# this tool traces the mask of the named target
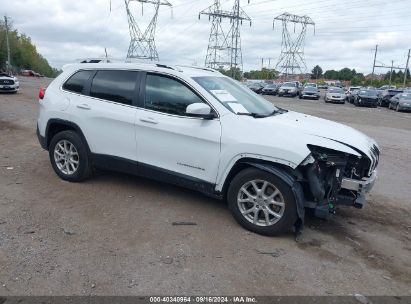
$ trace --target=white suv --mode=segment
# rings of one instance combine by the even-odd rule
[[[305,207],[314,208],[316,215],[326,217],[338,204],[362,207],[365,193],[371,189],[376,178],[379,150],[374,140],[351,128],[337,123],[279,108],[237,82],[213,70],[203,68],[131,63],[84,63],[65,67],[64,72],[48,86],[47,91],[41,90],[37,134],[42,147],[48,150],[53,169],[62,179],[75,182],[83,180],[91,175],[93,168],[116,170],[168,182],[199,191],[207,195],[227,200],[235,219],[248,230],[271,236],[295,226],[297,232],[302,228]]]

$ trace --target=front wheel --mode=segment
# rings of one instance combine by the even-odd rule
[[[270,173],[254,168],[248,168],[238,173],[231,182],[227,195],[228,204],[233,215],[237,222],[245,228],[249,230],[260,234],[272,236],[286,231],[290,229],[297,219],[295,199],[291,187],[278,177]]]
[[[89,177],[91,173],[91,166],[86,147],[79,135],[73,131],[69,130],[57,133],[52,139],[49,148],[49,155],[52,166],[57,175],[64,180],[75,182],[81,181]]]

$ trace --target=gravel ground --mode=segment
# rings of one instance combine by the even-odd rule
[[[276,238],[257,235],[246,231],[236,224],[224,202],[208,198],[197,193],[161,183],[118,173],[103,172],[83,183],[77,184],[62,181],[55,174],[50,166],[47,153],[40,148],[35,133],[38,88],[47,83],[47,79],[22,78],[19,94],[0,94],[0,295],[7,295],[199,295],[348,295],[357,293],[367,295],[411,295],[411,182],[411,113],[395,113],[385,108],[356,108],[349,104],[342,105],[288,98],[266,97],[281,107],[345,123],[356,128],[375,138],[382,150],[378,181],[363,210],[342,207],[330,221],[324,221],[309,216],[301,243],[296,243],[291,233]],[[174,221],[189,221],[197,224],[188,226],[173,226]]]

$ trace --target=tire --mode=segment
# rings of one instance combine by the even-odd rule
[[[304,98],[300,95],[299,94],[299,99],[303,99]]]
[[[397,113],[398,112],[400,111],[399,104],[398,103],[395,109]]]
[[[270,173],[254,168],[247,168],[237,174],[231,182],[228,190],[227,197],[229,207],[234,217],[238,223],[246,229],[262,235],[274,236],[287,231],[291,228],[297,219],[296,206],[296,202],[291,187],[278,177]],[[259,198],[250,181],[256,181],[257,187],[262,187],[264,181],[268,183],[265,189],[267,196],[274,194],[274,187],[280,192],[274,198],[277,204],[284,204],[281,206],[274,204],[264,205],[264,199]],[[238,202],[242,195],[248,196],[240,189],[244,188],[249,191],[248,193],[257,198],[252,202]],[[252,211],[243,216],[243,212],[252,210],[258,210],[257,212]],[[265,213],[269,213],[269,220],[267,225]],[[256,213],[257,215],[257,224],[253,223]],[[273,216],[269,211],[274,211],[278,217]],[[257,205],[259,209],[254,209]],[[270,194],[268,191],[272,191]]]
[[[61,179],[72,182],[79,182],[84,180],[91,176],[92,169],[87,150],[86,145],[77,133],[70,130],[57,133],[51,140],[49,148],[49,155],[50,161],[55,172]],[[55,158],[60,154],[62,154],[68,158],[59,161]],[[64,154],[70,149],[71,154]],[[71,144],[74,148],[69,149]],[[71,165],[66,163],[72,161]],[[74,164],[76,160],[78,164]]]

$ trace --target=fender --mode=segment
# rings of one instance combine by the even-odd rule
[[[50,126],[54,124],[66,126],[76,131],[79,135],[85,144],[87,149],[88,153],[91,153],[88,143],[80,127],[76,124],[70,121],[65,120],[61,119],[49,119],[46,126],[45,137],[44,143],[47,150],[49,146],[50,142],[49,138]]]
[[[222,191],[227,178],[229,174],[235,165],[240,161],[246,163],[250,159],[254,159],[260,161],[264,161],[281,164],[291,168],[294,169],[299,165],[284,159],[267,156],[255,154],[247,153],[241,153],[232,158],[221,173],[221,175],[219,171],[216,182],[216,191]],[[309,153],[304,157],[304,158],[309,155]]]
[[[293,192],[295,198],[297,214],[297,219],[294,225],[296,237],[297,237],[301,234],[304,224],[304,219],[305,213],[304,204],[305,202],[303,190],[301,185],[296,178],[287,172],[278,168],[274,165],[261,163],[251,162],[245,162],[246,164],[275,175],[281,179],[290,186]]]

